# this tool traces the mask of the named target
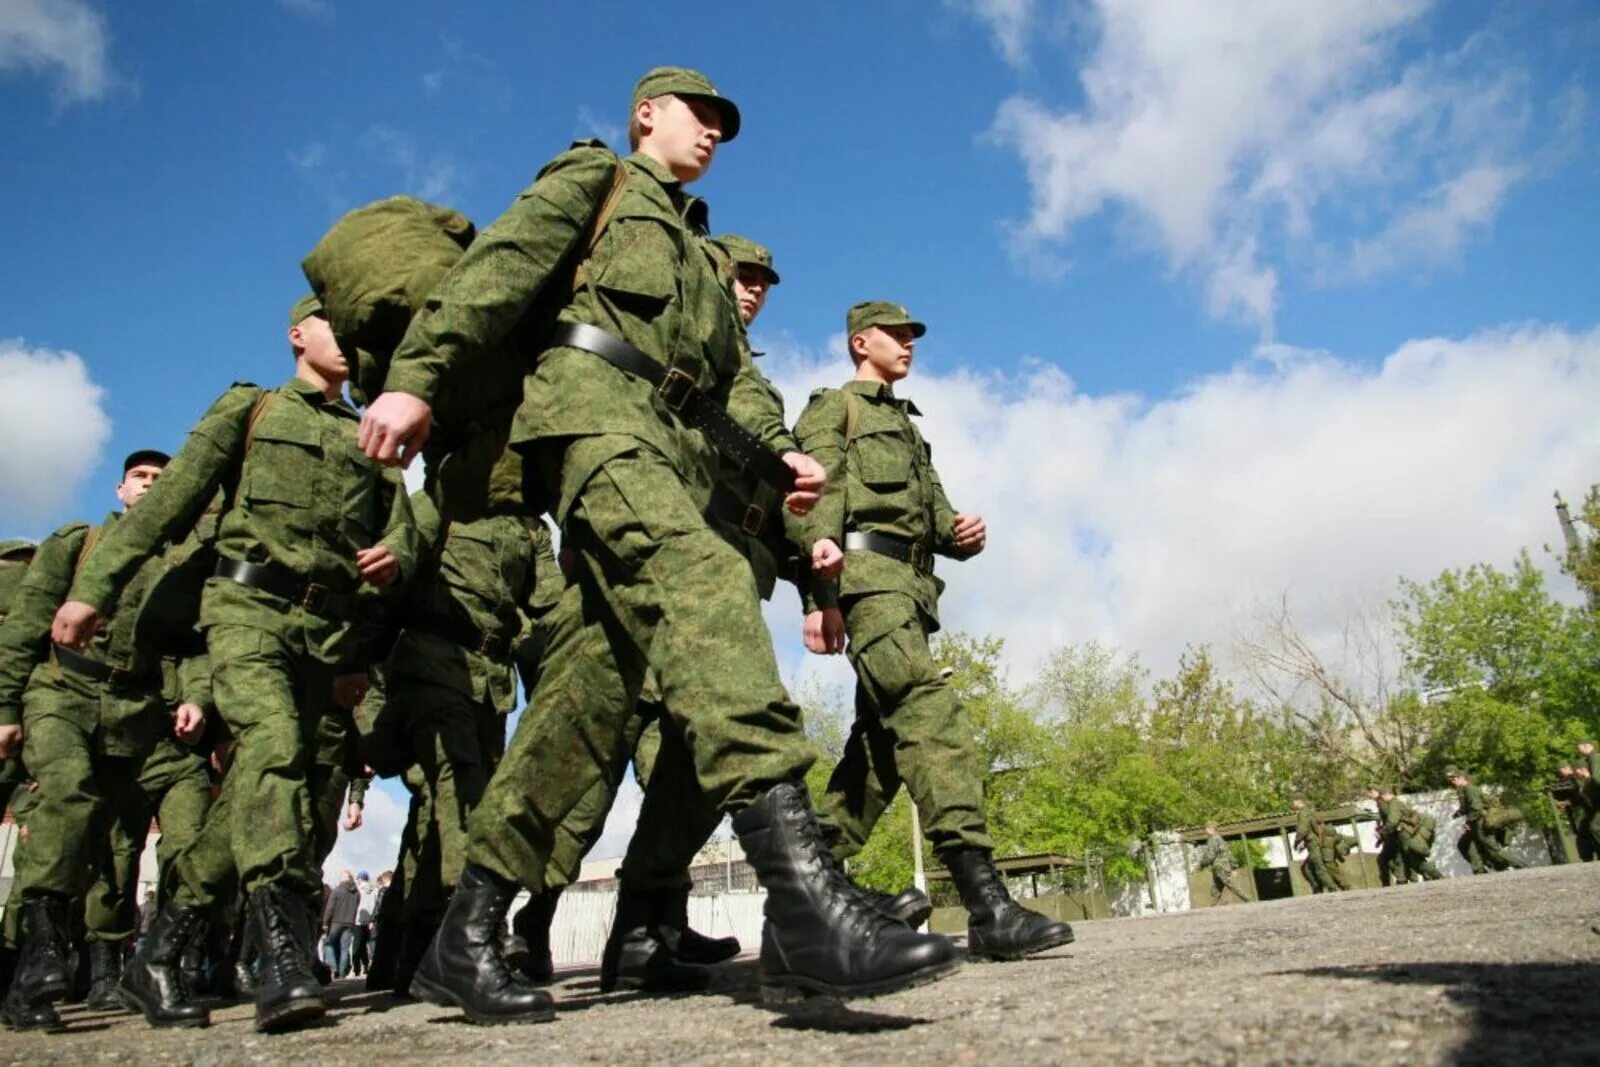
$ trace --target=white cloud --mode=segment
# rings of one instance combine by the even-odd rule
[[[996,45],[1009,64],[1020,67],[1026,64],[1028,52],[1028,35],[1036,9],[1035,0],[946,0],[952,7],[971,9],[973,14],[988,24]]]
[[[1429,0],[1356,0],[1334,4],[1275,4],[1236,0],[1172,4],[1093,0],[1092,49],[1077,75],[1083,102],[1061,110],[1019,94],[1000,104],[991,133],[996,140],[1018,152],[1033,188],[1031,213],[1014,230],[1019,253],[1030,258],[1069,237],[1074,226],[1105,210],[1120,210],[1128,233],[1202,279],[1211,313],[1251,323],[1270,339],[1277,296],[1277,260],[1308,244],[1315,260],[1329,257],[1350,232],[1372,236],[1355,244],[1352,263],[1321,277],[1362,277],[1415,262],[1436,263],[1456,255],[1469,233],[1490,223],[1511,186],[1528,172],[1516,158],[1529,123],[1527,80],[1475,37],[1453,52],[1400,61],[1399,43],[1422,26]],[[992,2],[975,4],[1010,56],[1039,4]]]
[[[408,817],[409,797],[404,787],[397,780],[375,781],[366,794],[363,807],[363,825],[355,831],[340,830],[334,846],[324,864],[324,881],[330,884],[337,881],[339,871],[346,869],[356,872],[366,870],[374,880],[383,871],[393,869],[397,857],[401,836]]]
[[[102,99],[117,82],[108,57],[109,38],[103,15],[80,0],[9,0],[0,6],[0,72],[53,72],[59,77],[53,95],[59,106]]]
[[[105,390],[93,381],[83,360],[76,353],[29,347],[22,339],[0,339],[0,527],[17,531],[46,520],[71,501],[100,458],[111,432],[111,421],[103,407]]]
[[[1519,549],[1555,541],[1550,492],[1579,496],[1600,474],[1600,428],[1590,411],[1600,391],[1600,332],[1528,325],[1452,339],[1412,340],[1372,369],[1319,352],[1277,346],[1158,402],[1134,395],[1085,396],[1059,367],[1040,362],[1021,375],[918,375],[900,391],[916,400],[944,482],[958,509],[979,511],[990,521],[990,548],[973,562],[940,564],[949,585],[942,611],[947,628],[1004,636],[1013,665],[1024,678],[1055,645],[1096,640],[1138,653],[1156,670],[1169,669],[1186,643],[1213,642],[1220,653],[1257,604],[1290,593],[1297,621],[1312,636],[1334,638],[1352,603],[1392,597],[1398,575],[1422,578],[1479,560],[1505,566]],[[777,345],[766,370],[794,405],[820,384],[838,384],[849,372],[839,345],[824,356]],[[793,596],[783,592],[770,616],[785,664],[799,666]],[[832,663],[823,672],[832,682],[847,678]],[[1566,595],[1568,580],[1555,575],[1551,586]]]
[[[579,107],[576,126],[580,138],[597,138],[615,150],[621,150],[626,143],[626,130],[622,124],[603,120],[588,105]]]
[[[422,199],[447,203],[458,195],[462,175],[460,169],[448,155],[427,153],[419,149],[411,136],[384,125],[374,125],[362,137],[363,143],[378,151],[401,173],[405,192]]]

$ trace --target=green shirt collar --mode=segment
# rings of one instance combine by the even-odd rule
[[[322,391],[313,384],[292,374],[281,388],[299,396],[309,404],[334,408],[344,413],[355,414],[354,410],[345,400],[342,394],[330,400],[323,395]]]
[[[704,200],[685,191],[682,182],[664,165],[652,157],[640,152],[634,152],[624,160],[658,181],[672,202],[678,205],[682,215],[696,230],[709,233],[708,210]]]
[[[887,383],[857,380],[851,380],[843,386],[843,391],[855,393],[867,398],[895,405],[910,414],[920,417],[922,413],[910,399],[901,399],[895,396],[892,385]]]

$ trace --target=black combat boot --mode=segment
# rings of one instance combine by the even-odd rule
[[[933,910],[929,898],[921,891],[911,886],[897,895],[893,895],[863,887],[856,887],[868,903],[887,917],[914,930],[927,922]]]
[[[255,928],[254,939],[260,956],[260,969],[255,988],[256,1028],[264,1032],[281,1032],[319,1019],[327,1013],[322,986],[312,969],[315,919],[305,895],[286,886],[270,885],[254,890],[249,897],[250,919]]]
[[[412,995],[436,1004],[460,1006],[470,1021],[481,1024],[548,1022],[556,1017],[551,996],[515,979],[501,953],[501,929],[517,888],[486,869],[469,862],[455,888],[438,932],[426,949],[411,984]]]
[[[119,993],[118,988],[123,968],[125,943],[120,941],[97,941],[89,943],[91,979],[85,1003],[89,1009],[97,1011],[125,1011],[126,1007]]]
[[[987,850],[968,847],[947,849],[941,858],[950,871],[969,914],[968,951],[975,958],[1014,960],[1072,942],[1075,936],[1070,925],[1054,920],[1016,903],[1011,897]]]
[[[676,890],[658,891],[655,919],[658,935],[677,958],[686,963],[700,965],[714,965],[734,958],[742,949],[736,937],[711,938],[696,931],[689,925],[687,911],[690,886],[686,885]]]
[[[71,984],[74,961],[69,956],[67,937],[68,898],[53,893],[23,900],[20,906],[20,936],[17,968],[6,998],[7,1003],[30,1008],[47,1005],[67,997]]]
[[[516,965],[517,971],[530,982],[541,984],[550,982],[554,976],[553,959],[550,944],[550,930],[562,889],[558,887],[533,894],[525,906],[512,919],[513,932],[524,941],[524,955]]]
[[[671,949],[657,921],[661,910],[659,894],[622,887],[618,894],[616,915],[603,953],[600,981],[602,991],[609,992],[620,988],[656,993],[685,993],[702,992],[709,988],[710,975],[706,968],[682,961]]]
[[[401,925],[401,938],[394,969],[392,995],[400,999],[414,999],[411,985],[423,956],[439,928],[439,920],[436,916],[408,921]]]
[[[118,989],[123,1003],[131,1009],[141,1012],[151,1026],[206,1027],[209,1023],[209,1014],[204,1006],[192,1001],[181,977],[181,957],[188,943],[203,932],[205,924],[205,910],[195,907],[185,907],[169,901],[163,908],[146,934],[138,949],[124,967]]]
[[[887,918],[866,902],[840,870],[827,849],[804,785],[786,784],[774,787],[732,819],[746,856],[768,894],[760,958],[762,995],[771,1002],[809,993],[842,997],[869,996],[887,993],[941,977],[960,966],[954,944],[944,936],[919,934]]]

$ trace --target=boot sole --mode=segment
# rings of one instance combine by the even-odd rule
[[[1064,936],[1054,938],[1013,953],[1001,953],[989,950],[980,950],[972,948],[969,938],[968,957],[981,962],[1013,962],[1028,958],[1042,952],[1075,942],[1075,933],[1069,933]]]
[[[760,997],[762,1003],[771,1006],[790,1005],[817,997],[825,997],[843,1000],[872,998],[913,988],[938,980],[959,969],[962,961],[958,958],[946,962],[930,966],[917,971],[876,982],[842,987],[800,975],[789,975],[761,978]]]
[[[118,989],[122,1005],[131,1012],[143,1015],[148,1025],[154,1028],[207,1028],[209,1024],[209,1013],[194,1018],[178,1019],[163,1019],[152,1009],[148,1008],[136,997],[125,989]]]
[[[468,1021],[476,1025],[501,1025],[532,1024],[553,1022],[557,1016],[554,1006],[513,1016],[494,1016],[481,1014],[473,1010],[451,991],[431,981],[419,972],[412,980],[409,990],[412,997],[443,1007],[455,1007],[463,1012]]]
[[[321,997],[295,999],[264,1012],[258,1007],[255,1026],[258,1031],[266,1033],[282,1032],[321,1019],[326,1015],[327,1007]]]

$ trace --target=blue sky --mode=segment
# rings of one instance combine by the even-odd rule
[[[931,323],[913,382],[948,486],[991,517],[997,551],[954,573],[946,616],[961,628],[1003,633],[1025,663],[1064,641],[1103,639],[1165,665],[1184,644],[1236,629],[1249,599],[1295,590],[1309,631],[1336,633],[1350,594],[1383,596],[1397,574],[1421,575],[1553,540],[1549,491],[1576,496],[1600,473],[1596,277],[1600,275],[1599,8],[1585,0],[1131,3],[1106,0],[894,0],[773,5],[480,2],[468,5],[310,0],[115,5],[97,0],[12,0],[0,5],[0,192],[9,208],[0,289],[0,535],[42,535],[61,522],[105,512],[124,452],[149,445],[172,448],[212,398],[236,378],[273,384],[289,373],[284,314],[303,287],[297,262],[342,210],[399,191],[429,197],[487,223],[574,137],[622,138],[631,83],[658,62],[698,66],[744,109],[744,131],[701,184],[716,228],[769,243],[784,277],[755,333],[795,415],[807,389],[845,376],[838,344],[844,307],[863,298],[897,298]],[[791,675],[806,673],[786,603],[772,617]]]

